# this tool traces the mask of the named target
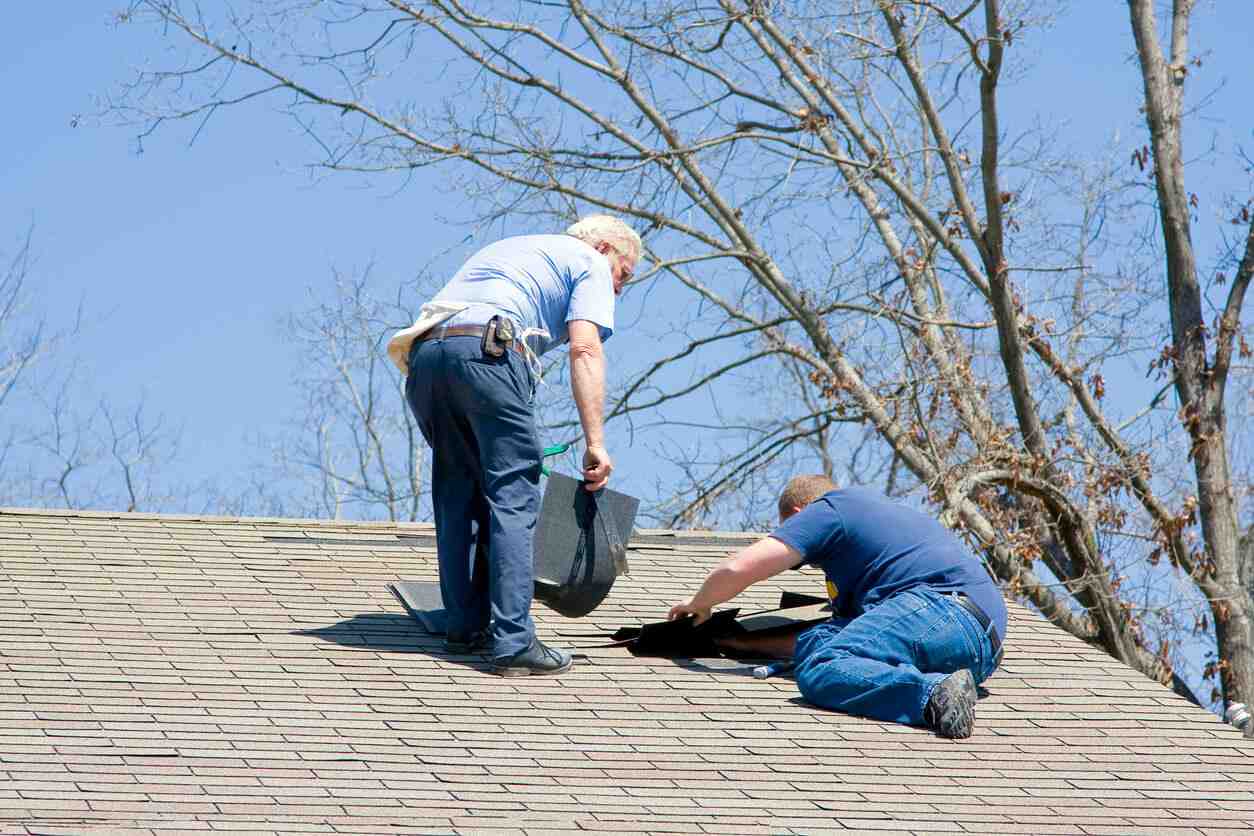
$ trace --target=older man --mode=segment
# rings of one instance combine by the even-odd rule
[[[441,592],[448,619],[446,646],[452,652],[491,652],[495,672],[505,676],[560,674],[572,666],[571,654],[538,641],[530,611],[533,593],[533,537],[540,501],[541,450],[533,418],[539,355],[563,342],[569,344],[571,385],[584,435],[583,475],[588,491],[604,487],[614,467],[603,434],[605,362],[601,344],[613,333],[615,298],[632,275],[641,253],[640,237],[621,220],[604,214],[583,218],[563,234],[510,237],[485,247],[469,259],[425,309],[419,323],[394,337],[389,353],[407,355],[406,397],[433,452],[432,487]],[[474,555],[486,539],[486,568]]]
[[[977,687],[999,665],[1007,618],[1005,603],[992,578],[952,533],[931,518],[901,506],[872,491],[855,488],[840,490],[824,476],[798,476],[789,483],[779,502],[781,525],[769,536],[727,559],[710,573],[695,596],[671,608],[670,619],[692,614],[700,622],[709,616],[712,607],[731,599],[755,582],[804,564],[819,566],[825,573],[834,617],[770,648],[777,654],[793,657],[799,690],[807,700],[819,706],[881,720],[926,726],[947,738],[969,738],[974,727]]]

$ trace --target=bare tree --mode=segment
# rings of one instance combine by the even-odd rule
[[[86,329],[81,306],[67,325],[54,328],[32,304],[30,281],[32,230],[26,231],[0,282],[0,412],[4,434],[0,441],[0,504],[153,511],[182,506],[192,491],[187,485],[173,491],[154,475],[176,456],[180,433],[147,416],[142,402],[126,413],[102,399],[89,409],[83,406],[92,399],[81,384],[72,359],[74,342]]]
[[[211,16],[178,0],[135,0],[122,17],[152,23],[183,46],[184,64],[142,72],[108,107],[141,127],[141,143],[172,121],[202,126],[222,109],[263,96],[282,106],[311,138],[323,170],[388,175],[444,164],[484,217],[571,216],[591,206],[635,217],[645,230],[652,290],[667,297],[648,323],[658,339],[635,343],[639,368],[619,394],[615,419],[634,426],[720,385],[720,406],[701,412],[710,425],[743,428],[678,464],[691,481],[671,517],[686,524],[705,521],[771,468],[801,457],[844,468],[872,431],[877,454],[862,465],[893,493],[922,495],[978,546],[1007,588],[1067,630],[1165,683],[1184,662],[1180,646],[1195,631],[1215,648],[1211,676],[1223,699],[1254,699],[1249,550],[1240,548],[1239,488],[1229,468],[1225,387],[1249,352],[1241,311],[1254,263],[1247,206],[1234,215],[1242,234],[1219,260],[1227,297],[1207,310],[1218,283],[1200,280],[1180,137],[1190,72],[1189,0],[1173,0],[1166,57],[1151,1],[1129,0],[1131,34],[1145,82],[1150,143],[1120,168],[1057,148],[1048,131],[1003,124],[1001,82],[1026,67],[1015,63],[1017,40],[1046,30],[1050,4],[1023,0],[712,0],[501,2],[454,0],[340,0],[314,6],[261,3]],[[1126,381],[1148,367],[1159,376],[1156,391]],[[431,101],[414,101],[413,84],[431,83]]]
[[[1243,565],[1238,508],[1228,456],[1226,397],[1234,351],[1250,356],[1241,321],[1243,303],[1254,269],[1254,229],[1247,205],[1233,221],[1247,230],[1232,283],[1211,324],[1204,309],[1210,301],[1200,281],[1197,256],[1192,241],[1192,210],[1199,198],[1187,192],[1182,137],[1185,108],[1184,90],[1190,67],[1197,64],[1190,52],[1189,31],[1195,0],[1174,0],[1171,6],[1168,50],[1165,55],[1153,4],[1147,0],[1129,0],[1131,22],[1145,89],[1145,111],[1150,131],[1153,172],[1166,255],[1165,262],[1171,330],[1169,357],[1179,408],[1179,418],[1190,441],[1189,454],[1196,480],[1197,511],[1204,550],[1188,557],[1197,564],[1196,581],[1212,605],[1220,654],[1219,669],[1237,698],[1254,700],[1254,599],[1240,579],[1250,571]]]
[[[8,264],[0,285],[0,409],[6,417],[0,451],[0,502],[7,504],[36,504],[29,489],[38,477],[32,470],[29,460],[30,430],[24,422],[16,419],[24,404],[20,402],[27,391],[24,387],[37,363],[48,356],[63,340],[77,332],[78,324],[65,331],[55,331],[49,328],[46,320],[32,308],[28,284],[31,266],[33,229],[28,228]]]
[[[4,407],[26,371],[48,347],[49,338],[44,321],[26,316],[26,308],[29,302],[25,287],[30,267],[32,230],[28,229],[20,242],[15,254],[9,259],[4,274],[0,278],[0,408]]]
[[[296,381],[305,397],[287,432],[264,442],[271,455],[266,482],[270,487],[269,497],[278,485],[288,513],[331,518],[380,518],[395,521],[426,519],[430,512],[423,479],[426,444],[404,400],[403,379],[384,351],[390,334],[412,321],[413,306],[387,302],[371,294],[371,268],[351,276],[335,270],[329,299],[311,293],[310,306],[285,318],[282,327],[284,336],[299,348],[301,359]]]
[[[199,486],[171,482],[167,477],[171,463],[177,459],[182,430],[167,425],[163,416],[149,417],[143,401],[124,411],[103,398],[90,408],[83,405],[89,395],[79,381],[80,374],[73,368],[68,371],[50,370],[31,381],[27,398],[25,426],[15,443],[8,502],[33,507],[160,512],[185,509],[199,490]]]

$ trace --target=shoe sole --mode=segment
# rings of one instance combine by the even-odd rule
[[[507,667],[498,666],[493,668],[493,673],[500,676],[505,677],[542,676],[551,676],[564,673],[573,668],[573,658],[560,668],[548,669],[540,669],[523,666]]]

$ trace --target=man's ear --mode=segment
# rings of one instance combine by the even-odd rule
[[[788,508],[781,521],[784,521],[790,518],[800,511],[801,511],[804,506],[794,504]]]

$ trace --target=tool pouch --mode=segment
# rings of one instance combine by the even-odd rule
[[[513,321],[499,315],[494,315],[488,322],[484,330],[481,345],[482,354],[487,357],[500,358],[510,348],[515,338],[515,327]]]

